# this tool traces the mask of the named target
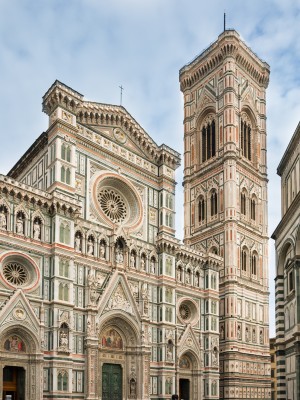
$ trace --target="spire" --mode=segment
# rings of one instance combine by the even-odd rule
[[[224,10],[224,32],[226,29],[226,13]]]

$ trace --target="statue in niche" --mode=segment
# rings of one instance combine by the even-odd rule
[[[173,342],[170,340],[169,340],[167,345],[166,358],[168,362],[173,361]]]
[[[153,259],[151,259],[150,267],[151,273],[155,274],[156,273],[155,266],[155,260]]]
[[[140,264],[141,270],[145,270],[145,260],[144,256],[142,256],[140,262]]]
[[[91,304],[95,304],[97,300],[97,292],[96,287],[93,283],[90,288],[90,302]]]
[[[177,280],[180,281],[181,281],[182,277],[182,272],[181,268],[178,268],[177,271]]]
[[[195,278],[195,286],[199,287],[199,282],[200,284],[199,279],[199,273],[196,273]]]
[[[115,259],[117,263],[123,263],[124,260],[123,251],[119,244],[116,248],[116,250]]]
[[[136,382],[134,378],[130,379],[130,396],[131,398],[135,398],[136,396]]]
[[[6,230],[7,226],[7,223],[6,216],[3,209],[2,209],[0,213],[0,229],[2,230]]]
[[[87,252],[88,255],[93,255],[94,253],[94,244],[91,238],[89,238],[87,248],[88,251]]]
[[[68,339],[68,335],[66,331],[65,330],[61,330],[63,331],[60,331],[59,338],[59,342],[60,348],[67,349],[68,349],[68,345],[69,343]]]
[[[103,242],[101,242],[100,245],[100,258],[105,258],[105,246]]]
[[[136,261],[135,254],[132,252],[130,256],[130,266],[131,268],[135,268],[136,264]]]
[[[212,365],[214,366],[218,366],[218,351],[217,347],[215,347],[213,348],[212,357]]]
[[[35,240],[40,240],[41,236],[41,225],[38,219],[36,219],[33,226],[33,236]]]
[[[79,234],[78,233],[75,237],[75,251],[80,252],[81,250],[81,238]]]
[[[148,315],[149,301],[149,297],[147,284],[145,283],[143,283],[141,291],[141,295],[143,302],[143,313],[147,315]]]
[[[22,217],[20,215],[17,217],[16,228],[16,232],[19,234],[24,234],[24,223]]]

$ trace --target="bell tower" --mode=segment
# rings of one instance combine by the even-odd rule
[[[184,243],[195,249],[220,255],[224,258],[224,266],[220,271],[220,386],[219,391],[221,399],[270,398],[269,322],[268,315],[268,246],[267,213],[266,116],[266,90],[269,80],[270,66],[261,60],[241,39],[235,30],[225,30],[212,45],[180,70],[180,87],[184,97],[184,214],[185,222]],[[205,396],[210,396],[209,388],[205,388]]]

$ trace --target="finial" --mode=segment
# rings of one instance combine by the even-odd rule
[[[226,13],[224,10],[224,32],[226,29]]]

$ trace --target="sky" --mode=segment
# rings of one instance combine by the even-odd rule
[[[0,0],[0,173],[6,174],[38,136],[48,128],[47,116],[42,113],[42,97],[53,82],[57,79],[84,95],[86,100],[112,104],[120,104],[120,84],[124,87],[122,104],[159,145],[165,143],[181,153],[183,149],[183,101],[179,86],[179,69],[214,42],[223,30],[223,15],[226,10],[226,27],[235,29],[251,49],[271,67],[270,83],[267,92],[268,172],[269,176],[269,232],[270,236],[280,220],[280,180],[276,173],[277,166],[300,119],[300,0],[212,0],[208,1],[190,0],[48,0],[39,1],[24,0]],[[275,269],[274,242],[270,239],[270,333],[274,336],[274,285]],[[177,170],[177,237],[183,238],[182,185],[182,167]]]

